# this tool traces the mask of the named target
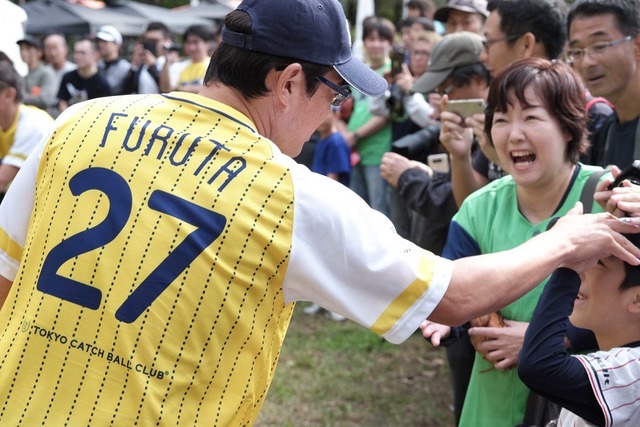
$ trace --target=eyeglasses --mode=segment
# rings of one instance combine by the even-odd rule
[[[622,43],[632,40],[634,36],[628,35],[626,36],[612,41],[606,42],[602,42],[596,43],[583,49],[576,48],[567,50],[567,57],[571,62],[580,61],[584,59],[585,55],[589,55],[592,59],[600,56],[604,54],[609,47],[613,47]]]
[[[443,89],[441,86],[440,88],[440,86],[435,89],[435,92],[443,96],[444,95],[449,95],[454,88],[455,87],[451,84],[448,85],[448,86]]]
[[[522,36],[520,35],[509,35],[511,36],[507,36],[498,38],[490,39],[486,38],[482,41],[483,47],[485,51],[488,51],[489,47],[494,44],[500,42],[512,42]]]
[[[422,50],[416,50],[411,52],[411,55],[418,56],[423,56],[428,57],[432,54],[431,53],[430,51]]]
[[[345,85],[339,86],[322,76],[316,76],[315,78],[322,83],[326,85],[333,90],[337,92],[332,101],[330,105],[336,106],[340,106],[343,101],[351,97],[351,89],[349,85]]]

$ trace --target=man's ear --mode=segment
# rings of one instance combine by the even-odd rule
[[[272,78],[272,89],[278,101],[284,105],[291,105],[292,98],[301,94],[306,95],[306,79],[300,63],[294,63],[287,66],[284,70],[280,71],[271,70],[268,79]],[[269,89],[269,84],[267,84],[267,88]]]
[[[536,56],[535,54],[538,48],[534,34],[530,32],[528,32],[521,36],[518,42],[523,50],[523,58],[528,58]]]
[[[11,102],[15,102],[17,94],[17,90],[13,87],[9,87],[1,92],[0,91],[0,95],[3,99],[3,100]]]
[[[636,287],[637,291],[633,294],[633,298],[628,307],[629,312],[635,314],[640,314],[640,287]]]

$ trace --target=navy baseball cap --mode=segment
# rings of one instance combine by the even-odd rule
[[[223,26],[222,33],[222,43],[248,50],[330,66],[350,85],[365,95],[377,97],[384,93],[388,85],[384,78],[358,59],[352,56],[349,27],[341,4],[336,0],[245,0],[236,8],[249,14],[251,19],[252,34],[237,33]]]

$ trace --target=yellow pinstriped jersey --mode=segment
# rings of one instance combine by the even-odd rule
[[[275,144],[259,136],[248,117],[215,101],[195,95],[174,93],[167,95],[112,97],[88,102],[61,116],[51,137],[27,163],[0,207],[0,274],[15,281],[0,314],[0,425],[230,425],[252,425],[264,400],[296,300],[314,300],[353,319],[395,343],[407,338],[443,297],[450,275],[450,264],[398,238],[387,219],[371,210],[345,187],[310,172],[280,153]]]

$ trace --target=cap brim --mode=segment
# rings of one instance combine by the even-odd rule
[[[451,11],[454,10],[470,13],[480,14],[486,18],[486,14],[474,8],[460,5],[454,6],[449,6],[438,9],[434,14],[434,18],[433,19],[444,23],[448,20],[448,16]]]
[[[333,67],[341,77],[350,85],[360,92],[371,97],[378,97],[384,94],[388,86],[387,81],[375,71],[358,59],[351,57],[348,61],[342,64]]]
[[[450,74],[452,70],[444,70],[442,71],[428,71],[416,80],[411,88],[411,91],[417,93],[426,93],[431,92],[437,88]]]

